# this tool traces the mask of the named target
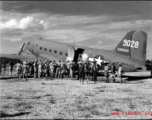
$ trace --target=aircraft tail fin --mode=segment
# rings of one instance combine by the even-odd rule
[[[123,55],[128,56],[128,58],[139,61],[143,63],[145,63],[146,57],[147,41],[147,33],[143,31],[139,30],[135,31],[137,30],[133,30],[133,31],[128,32],[122,40],[117,46],[115,49],[115,50],[118,54],[122,54]]]

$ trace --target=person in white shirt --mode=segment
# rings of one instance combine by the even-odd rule
[[[105,68],[104,69],[106,80],[106,82],[110,83],[109,82],[109,73],[108,72],[109,68],[108,63],[105,63]]]
[[[50,79],[54,80],[53,79],[54,66],[53,63],[52,61],[49,65],[50,75]]]
[[[37,78],[38,76],[38,63],[37,59],[36,59],[33,65],[34,65],[34,78]]]
[[[119,78],[120,78],[122,84],[122,78],[123,70],[120,62],[119,64],[118,73]]]
[[[17,77],[19,81],[21,78],[23,68],[21,63],[19,62],[17,62],[16,67]]]
[[[41,78],[42,76],[42,65],[41,60],[38,66],[38,77]]]

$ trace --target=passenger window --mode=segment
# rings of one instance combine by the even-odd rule
[[[44,48],[45,51],[47,51],[47,48]]]
[[[57,52],[55,49],[54,53],[58,53]]]
[[[65,56],[68,56],[68,53],[65,53]]]
[[[60,52],[60,55],[62,55],[62,52]]]
[[[51,50],[48,51],[51,52]]]
[[[28,42],[28,46],[30,43],[31,42]]]
[[[42,47],[40,47],[40,50],[42,50]]]

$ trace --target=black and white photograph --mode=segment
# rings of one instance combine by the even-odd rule
[[[0,1],[0,88],[0,119],[151,119],[152,117],[152,1],[92,1],[76,0],[60,1]]]

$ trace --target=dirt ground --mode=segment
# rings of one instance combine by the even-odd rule
[[[4,119],[42,119],[40,118],[47,119],[62,119],[60,118],[69,119],[113,119],[120,118],[118,119],[148,118],[152,118],[152,79],[149,78],[147,79],[132,81],[125,81],[121,84],[118,79],[116,83],[106,83],[100,79],[96,84],[90,80],[88,84],[85,80],[84,84],[82,84],[77,80],[73,80],[63,79],[64,80],[57,79],[53,80],[39,79],[35,79],[31,78],[27,81],[19,81],[15,78],[16,79],[12,79],[0,80],[0,96],[1,102],[0,106],[1,110],[1,118]]]

